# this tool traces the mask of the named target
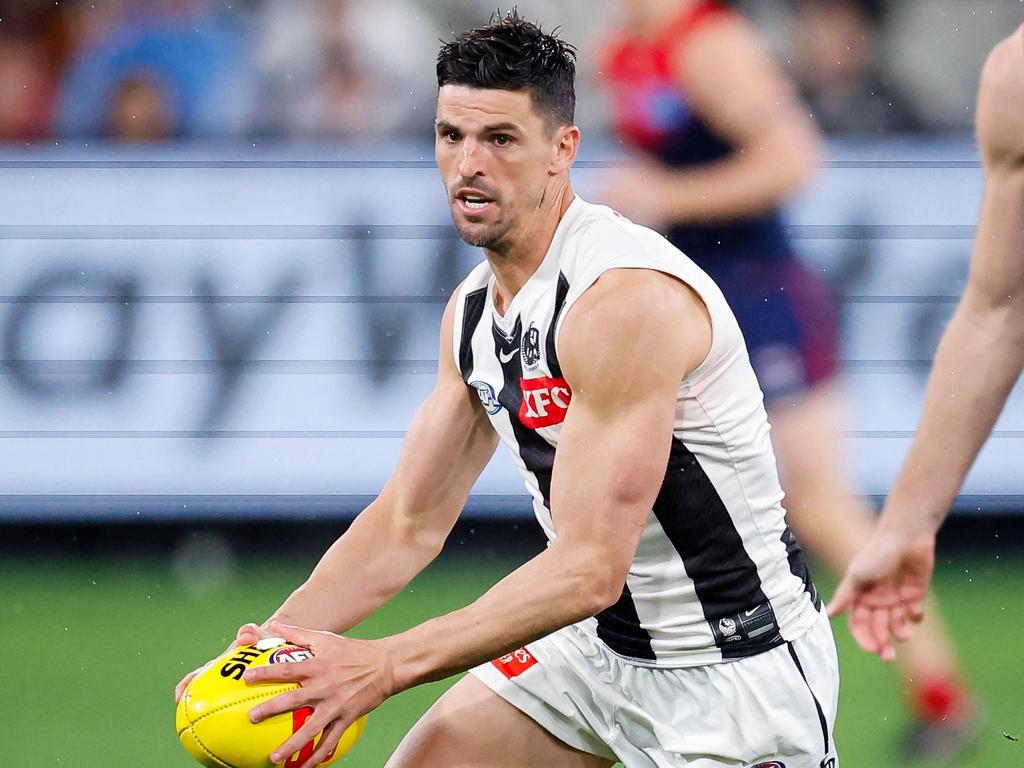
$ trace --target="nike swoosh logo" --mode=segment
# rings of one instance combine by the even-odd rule
[[[498,355],[500,362],[504,364],[509,362],[517,355],[519,351],[518,347],[507,354],[499,351]]]
[[[753,609],[744,612],[745,617],[749,617],[756,613],[760,610],[760,607]]]

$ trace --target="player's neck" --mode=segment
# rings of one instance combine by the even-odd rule
[[[494,305],[499,314],[504,314],[512,300],[541,265],[547,253],[559,223],[575,197],[571,184],[567,179],[564,185],[552,191],[525,227],[512,238],[505,247],[498,251],[485,249],[485,254],[495,276]]]

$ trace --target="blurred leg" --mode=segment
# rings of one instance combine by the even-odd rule
[[[852,484],[847,475],[840,431],[843,415],[841,402],[835,387],[823,383],[795,401],[771,408],[770,412],[775,448],[782,472],[786,498],[787,518],[798,540],[839,576],[873,530],[874,517],[868,505],[852,492]],[[924,621],[916,627],[911,639],[901,646],[899,658],[904,677],[911,688],[930,685],[935,681],[958,681],[960,676],[957,660],[937,610],[936,600],[931,599]]]
[[[385,768],[537,768],[608,768],[614,764],[606,759],[580,752],[559,741],[535,722],[489,689],[471,674],[463,678],[435,703],[406,736]]]

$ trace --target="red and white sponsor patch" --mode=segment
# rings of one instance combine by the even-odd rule
[[[502,656],[492,661],[492,665],[496,668],[508,679],[512,679],[522,674],[527,670],[538,663],[536,659],[524,646],[510,653]]]
[[[519,421],[531,430],[563,423],[573,392],[564,378],[539,377],[530,379],[521,378],[522,401],[519,412]]]

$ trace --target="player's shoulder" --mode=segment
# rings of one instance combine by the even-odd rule
[[[493,273],[489,263],[486,259],[476,265],[473,269],[456,288],[453,294],[452,301],[456,302],[460,300],[468,294],[487,287],[489,281]]]
[[[989,55],[983,70],[979,88],[978,111],[978,133],[983,152],[988,160],[997,162],[1011,158],[1016,165],[1024,161],[1024,25],[995,47]]]
[[[1020,82],[1021,77],[1024,73],[1024,24],[1012,34],[996,45],[987,58],[982,77],[983,83],[989,81],[994,84],[1002,84],[1010,82]]]
[[[456,286],[446,304],[442,319],[442,328],[447,331],[454,325],[457,320],[461,320],[467,304],[473,294],[479,295],[485,290],[492,273],[488,262],[486,260],[476,266],[465,279]]]
[[[591,257],[602,254],[613,255],[648,253],[659,239],[668,245],[667,241],[654,231],[636,224],[608,206],[590,203],[580,200],[581,209],[572,224],[567,237],[567,244],[576,249],[584,251]]]
[[[1007,99],[1020,110],[1024,102],[1022,98],[1024,94],[1024,24],[1011,35],[995,46],[988,56],[982,73],[980,88],[982,95],[997,100]]]

